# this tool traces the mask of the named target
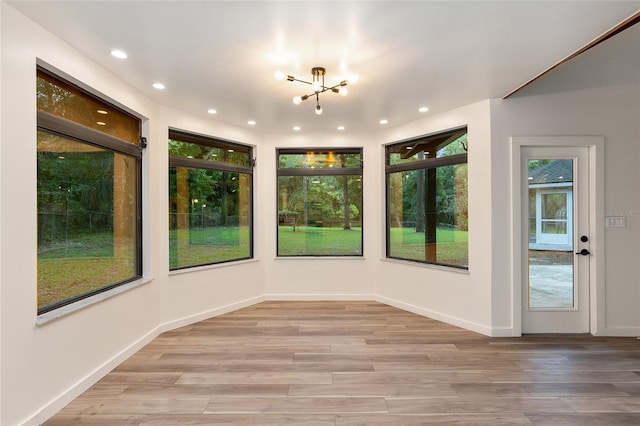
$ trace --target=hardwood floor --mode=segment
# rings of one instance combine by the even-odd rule
[[[150,343],[49,420],[45,425],[206,425],[221,424],[258,425],[410,425],[433,424],[478,425],[531,424],[554,425],[640,425],[640,340],[633,338],[605,338],[579,335],[535,336],[519,338],[490,338],[375,302],[266,302],[163,334]]]

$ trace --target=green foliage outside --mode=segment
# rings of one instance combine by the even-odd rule
[[[437,263],[447,265],[462,267],[468,267],[468,232],[455,229],[447,229],[439,228],[436,230],[437,250]],[[390,229],[390,257],[420,261],[425,262],[425,237],[424,233],[417,232],[412,228],[403,228],[395,227]]]
[[[294,231],[292,226],[283,225],[278,227],[278,256],[362,256],[362,228],[352,226],[350,230],[346,230],[341,227],[325,227],[297,226]]]
[[[244,227],[212,227],[199,229],[183,230],[174,229],[170,231],[170,269],[224,262],[232,260],[251,258],[251,251],[249,233],[249,227]]]

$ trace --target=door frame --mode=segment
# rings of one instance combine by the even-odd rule
[[[522,266],[523,246],[524,242],[522,228],[522,181],[521,157],[523,147],[587,147],[589,159],[589,232],[591,257],[589,265],[590,277],[589,287],[590,299],[590,322],[589,326],[591,335],[601,335],[605,328],[605,303],[604,279],[605,275],[604,240],[604,137],[600,136],[524,136],[520,137],[511,137],[511,183],[512,203],[511,207],[512,229],[511,267],[512,297],[512,336],[522,336],[522,290],[527,271]]]

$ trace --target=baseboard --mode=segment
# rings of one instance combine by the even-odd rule
[[[266,301],[376,301],[375,296],[371,294],[267,294],[264,296]]]
[[[265,300],[272,301],[374,301],[382,303],[410,312],[447,323],[453,325],[491,337],[514,337],[513,328],[492,328],[440,313],[381,296],[370,294],[265,294]]]
[[[264,296],[260,296],[252,298],[220,307],[205,311],[161,324],[159,327],[161,333],[185,326],[204,320],[208,319],[228,313],[256,304],[266,300]]]
[[[493,329],[480,324],[475,323],[420,307],[384,297],[376,295],[375,300],[382,303],[410,312],[433,319],[440,321],[488,336],[494,336],[494,332],[500,331],[502,329]],[[508,336],[511,336],[510,328]],[[506,329],[501,331],[506,332]]]
[[[159,328],[157,327],[130,345],[65,391],[53,400],[48,403],[32,416],[20,424],[37,426],[43,423],[92,386],[124,361],[144,347],[160,334]]]
[[[597,334],[598,336],[621,337],[640,337],[640,327],[605,327],[602,332]]]

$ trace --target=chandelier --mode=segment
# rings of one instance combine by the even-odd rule
[[[337,84],[329,87],[325,86],[325,80],[326,70],[322,67],[313,67],[311,70],[312,78],[312,82],[298,79],[291,75],[286,75],[281,72],[275,72],[275,78],[279,80],[295,81],[311,85],[313,92],[302,96],[297,96],[293,98],[293,102],[296,106],[311,97],[315,96],[316,100],[316,104],[315,113],[318,115],[322,114],[323,110],[319,103],[319,95],[327,91],[338,93],[343,96],[348,95],[347,85],[347,81],[344,80]]]

